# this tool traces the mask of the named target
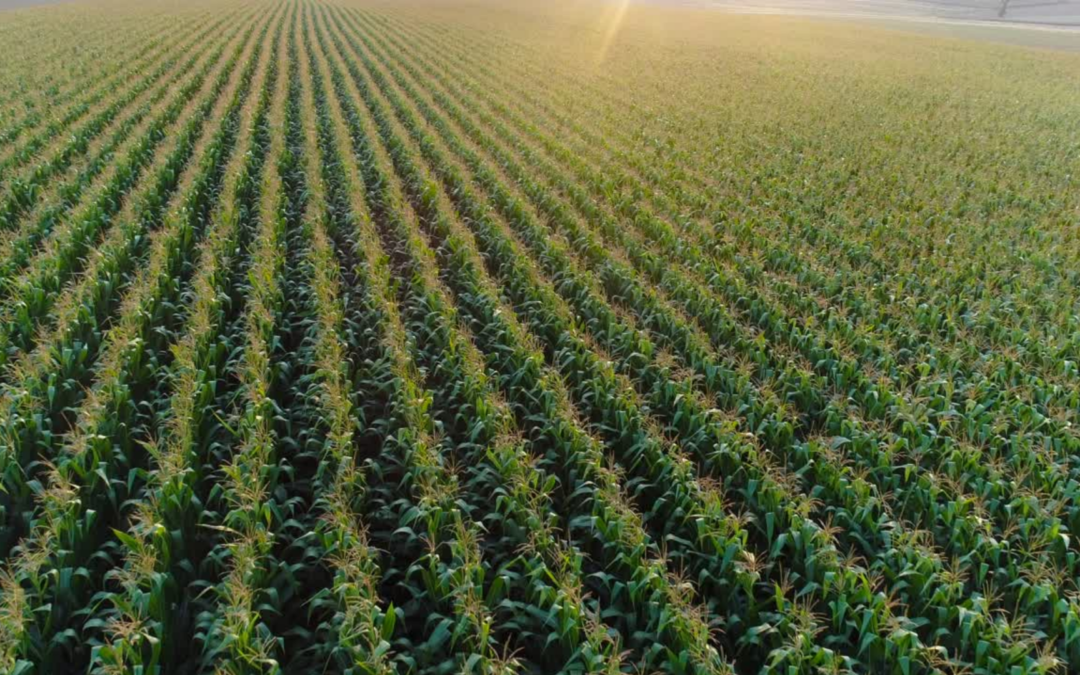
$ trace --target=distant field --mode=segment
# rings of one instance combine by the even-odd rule
[[[41,5],[49,5],[67,2],[71,0],[0,0],[0,10],[17,9]]]
[[[1080,51],[1080,3],[1074,0],[1022,1],[1010,2],[1004,17],[999,14],[1001,4],[992,0],[979,0],[927,2],[912,0],[639,0],[643,2],[703,8],[743,14],[793,16],[852,22],[940,36],[991,41],[1008,44]]]
[[[1080,53],[859,21],[735,13],[676,4],[501,0],[94,0],[0,14],[0,675],[504,674],[1035,675],[1080,671]]]
[[[1011,0],[1006,4],[1003,16],[1001,12],[1002,4],[1001,0],[653,0],[659,2],[689,5],[750,13],[789,13],[803,15],[880,17],[901,17],[915,19],[936,19],[958,22],[1020,23],[1037,25],[1080,27],[1080,3],[1075,0]]]

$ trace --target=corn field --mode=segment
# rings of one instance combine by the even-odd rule
[[[348,0],[93,1],[0,13],[0,674],[16,675],[483,674],[1039,674],[1080,671],[1080,54],[894,31],[644,4]]]

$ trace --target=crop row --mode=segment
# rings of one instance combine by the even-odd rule
[[[187,12],[165,30],[153,20],[120,42],[131,62],[101,64],[93,77],[42,96],[0,131],[20,148],[1,157],[0,364],[0,671],[18,673],[516,673],[1048,673],[1080,666],[1077,527],[1075,344],[1044,341],[1039,320],[1065,332],[1073,321],[1031,290],[1037,276],[1058,300],[1070,298],[1064,277],[1048,270],[1069,255],[1024,243],[1032,258],[1008,260],[1016,313],[1005,328],[981,316],[1001,309],[963,268],[922,284],[926,269],[888,259],[920,247],[915,230],[881,242],[831,213],[819,227],[807,224],[811,205],[789,217],[747,205],[714,175],[724,158],[693,150],[710,145],[704,118],[721,105],[704,100],[657,122],[664,86],[630,97],[612,79],[525,51],[519,60],[490,61],[516,44],[458,24],[434,25],[404,9],[360,9],[312,0],[286,0]],[[51,100],[64,105],[48,125],[32,111]],[[904,289],[908,312],[885,298]]]

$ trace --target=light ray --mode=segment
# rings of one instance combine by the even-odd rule
[[[614,3],[614,8],[607,23],[600,46],[593,64],[594,68],[599,68],[603,63],[620,30],[632,0],[616,0]]]

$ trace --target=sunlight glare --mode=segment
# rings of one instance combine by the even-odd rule
[[[611,12],[605,12],[606,16],[601,19],[601,24],[606,22],[606,26],[595,58],[593,64],[594,69],[599,68],[605,60],[610,49],[616,38],[627,13],[631,0],[614,0]]]

